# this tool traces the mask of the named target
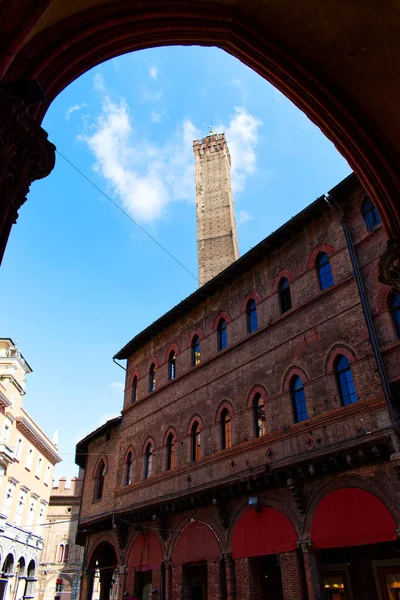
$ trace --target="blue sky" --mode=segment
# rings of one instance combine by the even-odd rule
[[[263,79],[231,56],[215,48],[172,47],[147,50],[123,56],[98,66],[73,83],[52,103],[43,124],[56,148],[197,276],[194,169],[191,141],[206,134],[209,123],[218,132],[225,131],[232,158],[232,176],[241,255],[316,198],[347,176],[351,168],[321,132],[292,104]],[[59,450],[64,462],[57,468],[56,476],[74,476],[77,469],[73,462],[76,441],[122,410],[124,372],[112,363],[112,356],[137,333],[197,288],[196,280],[166,254],[58,155],[55,169],[47,179],[34,183],[11,236],[0,273],[6,294],[1,332],[19,343],[20,349],[33,368],[24,402],[25,407],[49,435],[59,428]]]

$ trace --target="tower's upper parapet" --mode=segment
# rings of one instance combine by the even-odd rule
[[[231,186],[231,177],[230,173],[231,161],[229,152],[224,133],[218,134],[212,133],[203,139],[193,141],[196,169],[196,204],[199,284],[201,286],[221,272],[239,257],[238,244]]]

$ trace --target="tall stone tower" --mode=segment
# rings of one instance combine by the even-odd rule
[[[230,177],[231,160],[224,134],[211,134],[201,140],[197,140],[193,142],[196,170],[196,205],[198,256],[198,270],[199,286],[203,285],[226,268],[239,257],[238,243]]]

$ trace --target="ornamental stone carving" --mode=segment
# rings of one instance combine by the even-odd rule
[[[32,182],[45,177],[53,170],[55,162],[55,146],[48,139],[47,133],[29,114],[25,105],[22,100],[7,95],[0,91],[0,262],[3,256],[11,228],[18,218],[18,210],[25,201]]]
[[[387,248],[380,258],[379,267],[379,282],[389,285],[396,290],[400,292],[400,238],[396,238],[388,242]]]

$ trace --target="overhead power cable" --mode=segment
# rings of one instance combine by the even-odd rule
[[[198,282],[198,278],[182,263],[155,238],[135,220],[117,203],[107,194],[99,187],[86,175],[74,164],[63,154],[57,149],[56,150],[57,154],[60,156],[91,185],[109,201],[123,214],[132,222],[147,236],[181,267],[192,277]]]

